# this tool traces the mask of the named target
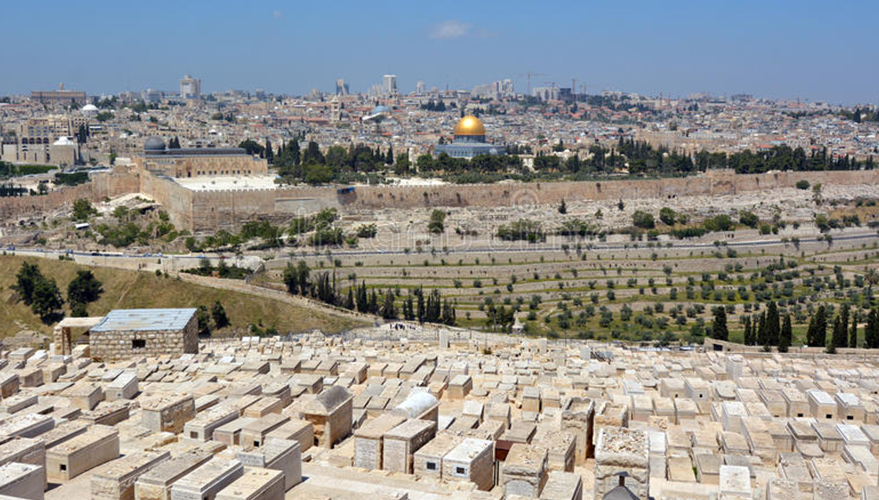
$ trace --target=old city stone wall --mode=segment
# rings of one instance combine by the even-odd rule
[[[704,175],[680,178],[633,180],[610,180],[579,182],[551,182],[424,186],[357,186],[353,193],[338,195],[336,187],[293,186],[269,190],[192,191],[165,177],[130,171],[96,175],[90,183],[51,193],[47,196],[0,199],[0,218],[6,221],[85,198],[95,201],[128,193],[142,192],[163,205],[175,226],[195,232],[214,232],[220,229],[238,230],[243,222],[256,219],[282,220],[293,216],[309,214],[328,207],[351,210],[388,208],[405,209],[420,207],[490,207],[558,204],[562,201],[637,199],[660,199],[691,195],[711,196],[792,187],[800,180],[829,185],[855,185],[876,183],[879,179],[879,170],[860,171],[782,172],[740,175],[726,171],[711,171]]]

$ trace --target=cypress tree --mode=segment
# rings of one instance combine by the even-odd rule
[[[765,310],[760,316],[759,328],[757,335],[757,343],[765,347],[770,345],[767,314]]]
[[[767,332],[766,334],[768,343],[768,345],[778,345],[779,341],[780,326],[779,323],[779,315],[776,301],[769,302],[766,321],[767,320],[768,324],[766,328]]]
[[[830,344],[828,344],[826,352],[831,354],[835,354],[838,344],[840,337],[840,331],[844,334],[844,330],[842,327],[840,314],[835,317],[833,328],[831,340]]]
[[[879,347],[879,314],[875,308],[872,308],[868,315],[868,319],[865,331],[865,346],[868,348],[875,348]]]
[[[857,311],[853,311],[849,338],[849,348],[858,348],[857,331],[857,325],[859,320]]]
[[[744,316],[744,334],[743,343],[746,345],[751,345],[753,341],[752,337],[751,316]]]
[[[820,305],[817,310],[814,317],[815,322],[814,329],[814,336],[810,345],[817,347],[823,347],[827,345],[827,340],[826,336],[827,332],[827,323],[826,310],[824,305]]]
[[[714,320],[712,324],[712,338],[725,341],[728,340],[728,334],[726,313],[725,308],[721,306],[722,307],[716,307],[714,311]]]
[[[792,342],[792,329],[791,318],[790,313],[787,313],[784,318],[782,327],[781,328],[779,341],[778,346],[778,351],[782,353],[787,352]]]

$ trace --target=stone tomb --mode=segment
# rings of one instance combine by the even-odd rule
[[[444,457],[465,439],[459,435],[448,433],[438,433],[435,438],[427,443],[413,454],[413,469],[416,477],[441,479],[443,476],[443,468],[442,464]]]
[[[488,491],[494,487],[494,441],[466,438],[442,458],[442,476],[444,480],[470,482],[474,483],[479,490]]]
[[[0,467],[0,495],[30,500],[43,500],[46,485],[45,470],[44,466],[22,463],[8,463]]]
[[[209,450],[197,448],[191,451],[183,453],[158,465],[136,479],[135,486],[135,496],[137,500],[171,500],[171,487],[173,483],[191,472],[211,459],[213,455]]]
[[[377,417],[367,420],[354,434],[354,466],[369,469],[382,469],[383,443],[385,434],[405,421],[405,417],[388,414],[383,414]]]
[[[160,463],[169,459],[171,454],[167,451],[162,452],[154,451],[146,451],[138,453],[134,453],[99,467],[91,476],[91,500],[135,500],[135,483],[139,476],[147,472]]]
[[[594,476],[594,498],[602,498],[611,490],[620,484],[620,474],[624,474],[623,485],[627,488],[640,500],[648,500],[649,488],[649,443],[647,434],[643,431],[623,428],[602,428],[598,437],[595,455]]]
[[[114,428],[100,425],[95,425],[86,432],[50,449],[46,454],[46,462],[47,476],[49,481],[58,483],[67,481],[97,466],[119,457],[120,444],[118,431]]]
[[[514,495],[529,497],[539,497],[548,478],[548,450],[542,446],[514,443],[511,448],[504,462],[503,473],[504,492],[507,497]]]
[[[240,477],[221,491],[216,496],[216,500],[284,500],[285,486],[284,474],[280,471],[262,468],[250,468]]]
[[[407,421],[390,430],[384,434],[382,465],[383,470],[413,474],[414,457],[415,453],[436,436],[437,425],[434,421],[417,419]]]
[[[321,392],[314,400],[307,403],[302,411],[304,418],[312,423],[314,427],[315,444],[325,448],[330,448],[350,434],[353,426],[353,396],[346,388],[339,386],[333,386]]]
[[[244,467],[240,460],[234,459],[224,459],[215,457],[177,481],[171,487],[171,500],[214,500],[217,494],[244,474]]]
[[[269,438],[264,446],[258,450],[238,453],[238,457],[245,466],[266,468],[281,471],[284,475],[285,491],[289,490],[302,481],[301,449],[298,441]]]
[[[193,395],[162,395],[151,397],[141,402],[141,412],[142,426],[154,432],[166,432],[179,433],[184,430],[185,423],[195,418],[195,401]]]
[[[134,399],[138,392],[138,378],[136,372],[130,371],[125,371],[106,386],[105,393],[105,398],[107,401],[126,400]]]

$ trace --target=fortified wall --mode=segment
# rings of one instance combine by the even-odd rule
[[[175,194],[170,202],[184,205],[177,209],[166,208],[174,220],[194,232],[238,229],[243,222],[254,219],[281,219],[312,213],[329,206],[345,210],[393,208],[402,209],[438,207],[489,207],[535,205],[556,205],[563,201],[638,199],[668,199],[680,196],[710,196],[727,195],[751,191],[794,187],[799,180],[806,180],[812,185],[819,183],[827,185],[859,185],[879,182],[879,170],[863,171],[779,172],[763,174],[738,175],[729,170],[717,170],[698,176],[682,178],[569,182],[540,182],[520,184],[487,184],[420,186],[357,186],[351,193],[339,194],[336,187],[289,187],[270,190],[240,190],[193,192]]]
[[[144,171],[125,170],[94,176],[90,183],[40,196],[0,199],[0,220],[14,222],[17,218],[71,203],[78,198],[86,198],[93,202],[129,193],[141,192],[161,203],[176,227],[194,232],[214,232],[220,229],[238,230],[243,222],[256,219],[279,220],[312,213],[330,207],[346,210],[390,208],[404,209],[434,207],[483,207],[553,205],[566,201],[674,198],[680,196],[718,196],[752,191],[794,187],[799,180],[828,185],[859,185],[879,182],[879,170],[861,171],[781,172],[738,175],[729,170],[715,170],[699,176],[663,179],[517,183],[426,186],[358,186],[349,192],[339,194],[337,186],[298,186],[261,190],[218,190],[198,191],[187,189],[169,178]]]

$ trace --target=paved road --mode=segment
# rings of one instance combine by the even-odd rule
[[[169,259],[197,261],[206,257],[215,258],[219,255],[205,253],[184,255],[144,254],[135,254],[116,252],[84,252],[69,250],[45,250],[37,248],[15,248],[7,247],[6,252],[14,251],[18,255],[40,256],[44,257],[64,255],[77,256],[107,257],[133,259]],[[508,246],[481,246],[461,248],[452,248],[436,253],[449,254],[523,253],[536,253],[562,250],[560,245],[544,245],[512,243]],[[332,256],[402,255],[413,254],[404,250],[331,249]],[[722,240],[722,246],[735,248],[780,246],[789,245],[791,242],[782,242],[780,237],[767,239],[743,241],[730,241]],[[673,241],[670,248],[667,242],[659,242],[662,248],[690,250],[719,248],[713,243],[691,243],[684,241]],[[862,233],[833,236],[833,242],[860,240],[879,240],[879,235],[875,232]],[[632,244],[614,243],[589,244],[588,250],[634,250]],[[799,244],[805,244],[823,241],[823,237],[800,238]],[[647,249],[643,242],[639,242],[639,249]]]

